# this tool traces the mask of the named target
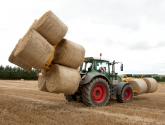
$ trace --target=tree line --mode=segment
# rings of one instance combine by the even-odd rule
[[[151,74],[124,74],[124,77],[129,77],[138,78],[151,77],[155,79],[159,82],[165,82],[165,75]]]
[[[31,71],[27,71],[21,68],[17,67],[5,66],[5,67],[1,65],[0,68],[0,79],[7,80],[18,80],[22,79],[29,80],[36,80],[38,79],[38,75],[39,71],[34,69]],[[156,75],[152,76],[153,75],[143,75],[143,77],[151,77],[155,78],[158,82],[165,82],[165,76],[161,77],[163,76]],[[140,78],[142,77],[142,75],[138,75],[126,74],[127,77],[131,77]]]
[[[27,71],[21,68],[17,67],[5,66],[5,67],[1,65],[0,68],[0,79],[7,80],[18,80],[22,79],[29,80],[36,80],[38,77],[38,71],[33,69],[32,71]]]

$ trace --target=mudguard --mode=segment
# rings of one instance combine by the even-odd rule
[[[103,77],[104,78],[109,82],[108,78],[104,75],[102,73],[96,72],[91,72],[84,75],[86,76],[83,76],[81,82],[80,80],[80,85],[83,85],[89,83],[93,78],[98,77]]]

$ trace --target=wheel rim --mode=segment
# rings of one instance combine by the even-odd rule
[[[105,86],[106,85],[100,84],[96,84],[93,89],[92,94],[92,98],[95,103],[103,103],[105,101],[107,94],[107,90]]]
[[[131,88],[127,88],[124,92],[124,100],[127,101],[131,100],[132,98],[132,92]]]

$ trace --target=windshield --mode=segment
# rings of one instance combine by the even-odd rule
[[[96,69],[97,71],[106,72],[108,73],[109,72],[108,63],[109,62],[96,62]]]
[[[87,72],[91,70],[92,70],[92,62],[83,62],[82,66],[81,67],[81,71],[83,72]]]

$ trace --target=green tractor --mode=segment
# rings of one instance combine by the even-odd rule
[[[84,103],[85,105],[90,106],[104,106],[109,104],[112,98],[113,99],[117,99],[117,101],[122,103],[125,102],[132,100],[133,96],[133,91],[132,87],[128,84],[122,81],[121,79],[115,71],[115,64],[117,64],[121,62],[114,62],[116,61],[110,62],[106,60],[98,59],[92,58],[94,57],[86,57],[84,61],[80,68],[80,72],[81,78],[80,85],[78,91],[73,95],[65,95],[66,99],[69,101],[80,101]],[[121,63],[121,71],[123,71],[123,64]]]

